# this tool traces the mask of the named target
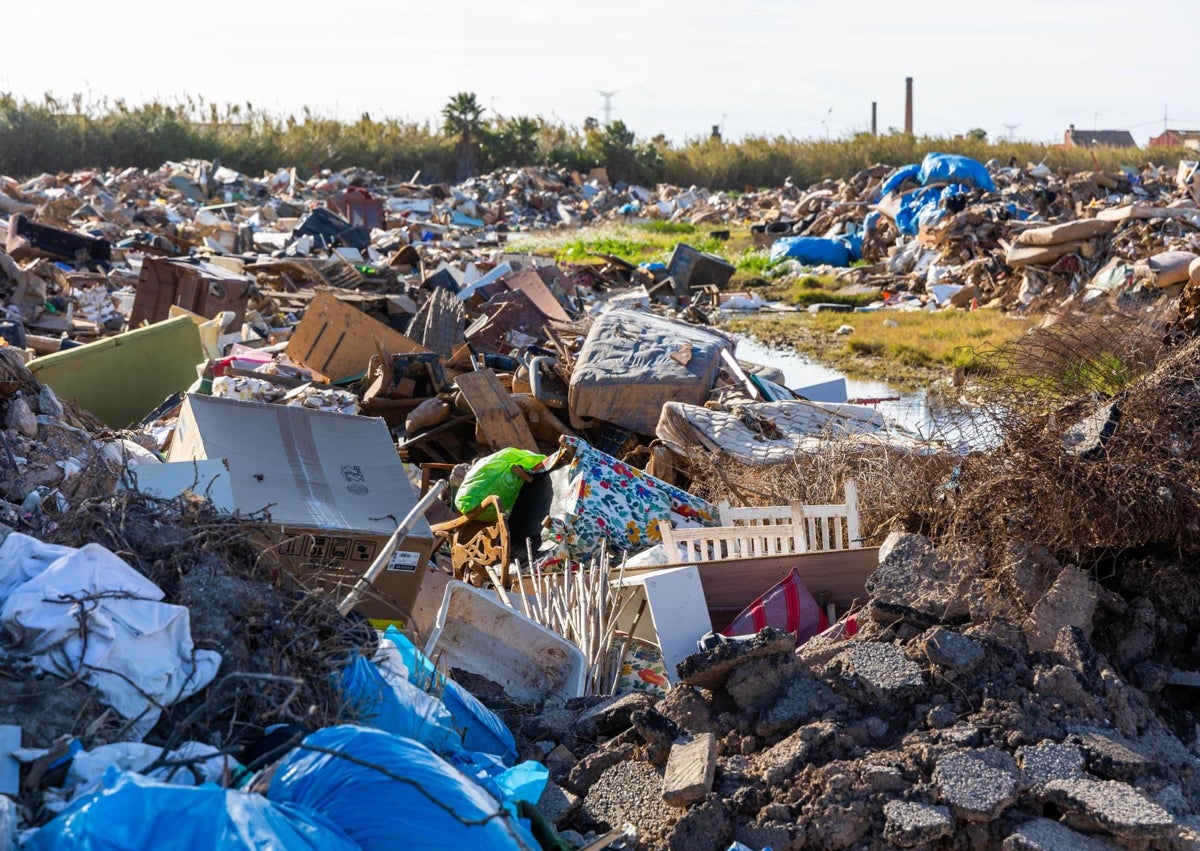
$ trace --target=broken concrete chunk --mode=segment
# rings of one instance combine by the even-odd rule
[[[584,793],[595,784],[605,771],[614,766],[627,761],[633,757],[636,748],[632,745],[624,744],[617,747],[606,747],[589,754],[579,761],[571,770],[566,783],[569,788],[580,793]]]
[[[846,700],[834,692],[825,682],[806,674],[795,677],[787,683],[785,689],[774,705],[762,716],[756,728],[757,735],[771,737],[795,728]]]
[[[1029,649],[1034,652],[1053,649],[1060,630],[1068,626],[1078,627],[1086,637],[1090,637],[1097,598],[1097,589],[1094,581],[1090,575],[1076,567],[1068,565],[1064,568],[1049,590],[1036,605],[1033,611],[1022,626],[1027,638]]]
[[[791,634],[768,627],[747,641],[732,641],[720,644],[713,649],[689,656],[677,665],[677,674],[683,683],[709,689],[719,688],[724,684],[736,667],[752,659],[792,651],[795,646],[795,638]]]
[[[672,806],[685,807],[703,798],[712,790],[716,765],[716,738],[711,734],[701,734],[690,740],[676,742],[671,748],[663,781],[663,799]]]
[[[655,707],[690,733],[695,734],[709,732],[715,733],[717,729],[711,709],[705,699],[695,688],[685,685],[680,685],[671,689],[666,697]]]
[[[674,721],[654,709],[638,709],[631,714],[630,719],[633,728],[646,742],[649,747],[651,761],[660,764],[666,760],[674,742],[684,734],[683,729]]]
[[[969,597],[965,592],[974,570],[970,565],[938,553],[926,537],[909,533],[892,532],[879,549],[879,566],[867,581],[865,589],[876,602],[915,610],[927,614],[935,620],[964,621],[969,615]]]
[[[1111,736],[1097,731],[1074,736],[1070,740],[1078,744],[1086,760],[1088,771],[1109,779],[1134,780],[1152,768],[1154,764],[1147,758],[1135,752]]]
[[[902,648],[889,644],[860,643],[853,646],[842,657],[844,674],[855,690],[865,691],[871,699],[885,701],[914,695],[924,688],[925,682],[919,666],[906,657]]]
[[[883,838],[899,847],[906,848],[924,845],[951,834],[954,825],[954,821],[948,808],[924,803],[904,801],[890,801],[883,806],[886,823]]]
[[[976,640],[957,632],[940,627],[936,627],[921,637],[920,647],[931,663],[961,672],[969,671],[982,659],[984,652],[983,646]]]
[[[801,728],[777,744],[755,756],[754,763],[767,785],[779,784],[791,778],[801,770],[815,752],[833,739],[837,732],[837,725],[830,721],[819,721]]]
[[[733,671],[725,685],[725,689],[743,711],[761,706],[767,702],[775,700],[787,681],[796,675],[798,669],[794,653],[788,652],[757,658],[746,662]]]
[[[1051,781],[1063,779],[1074,779],[1083,776],[1084,757],[1080,749],[1073,744],[1044,741],[1034,746],[1020,747],[1016,753],[1017,760],[1029,785],[1036,789],[1043,787]]]
[[[1044,786],[1043,795],[1045,799],[1120,838],[1143,839],[1165,836],[1175,827],[1172,817],[1166,810],[1149,800],[1129,784],[1110,780],[1103,781],[1081,778],[1072,780],[1055,780]]]
[[[989,821],[995,818],[1017,799],[1017,772],[992,764],[1000,761],[994,757],[1002,752],[969,751],[951,753],[938,761],[933,778],[944,801],[949,804],[958,817],[971,821]]]
[[[1105,838],[1081,834],[1060,822],[1045,818],[1038,818],[1026,823],[1004,840],[1003,851],[1117,851],[1122,847]]]
[[[635,692],[630,694],[611,698],[586,711],[577,718],[575,724],[575,732],[577,736],[587,739],[594,739],[604,736],[612,736],[622,732],[631,726],[630,718],[634,711],[653,707],[656,698],[643,692]]]
[[[728,810],[720,800],[715,796],[686,812],[675,824],[668,838],[667,845],[668,851],[721,851],[727,847],[733,831],[733,827]]]

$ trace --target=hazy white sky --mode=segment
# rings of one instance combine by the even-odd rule
[[[40,0],[7,11],[0,91],[37,99],[44,93],[144,100],[192,95],[219,102],[248,102],[282,115],[307,105],[332,118],[387,117],[440,121],[440,108],[456,91],[473,91],[492,114],[540,116],[578,126],[588,116],[603,118],[601,90],[615,90],[613,113],[643,138],[660,132],[679,142],[722,124],[728,140],[755,134],[840,137],[869,128],[870,103],[877,100],[880,130],[903,125],[904,77],[914,77],[916,132],[948,135],[981,126],[995,139],[1012,124],[1017,138],[1058,141],[1067,125],[1131,130],[1140,145],[1162,130],[1165,106],[1173,128],[1200,129],[1200,95],[1194,85],[1200,61],[1185,34],[1199,5],[1193,0],[1159,0],[1145,11],[1123,0],[1011,0],[998,4],[959,0],[830,2],[826,0],[606,0],[590,3],[544,0],[430,0],[420,3],[373,0],[210,0],[187,4],[162,0]]]

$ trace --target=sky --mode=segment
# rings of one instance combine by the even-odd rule
[[[661,133],[676,143],[707,135],[718,124],[728,141],[756,135],[835,139],[870,129],[871,102],[878,102],[878,129],[903,128],[905,77],[914,77],[914,124],[917,135],[951,135],[982,127],[990,137],[1059,142],[1069,123],[1080,129],[1130,129],[1139,145],[1163,130],[1164,113],[1173,129],[1200,129],[1200,93],[1194,85],[1200,57],[1168,34],[1194,17],[1196,0],[1157,0],[1150,19],[1123,0],[1009,0],[1000,4],[955,0],[842,0],[609,0],[588,4],[566,0],[433,0],[423,3],[376,0],[208,0],[193,5],[162,0],[43,0],[7,13],[0,92],[37,100],[47,91],[62,99],[78,93],[87,101],[122,98],[131,103],[192,97],[222,104],[247,102],[281,116],[309,108],[324,116],[355,121],[361,114],[440,123],[440,110],[455,92],[473,91],[489,116],[533,115],[574,126],[605,117],[603,91],[612,92],[612,114],[645,140]]]

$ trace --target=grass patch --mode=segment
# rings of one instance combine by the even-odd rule
[[[580,229],[523,232],[509,237],[509,249],[515,251],[551,255],[559,262],[591,262],[596,254],[614,255],[630,263],[667,262],[677,244],[683,242],[702,252],[715,254],[734,264],[747,253],[738,247],[740,241],[749,239],[749,230],[731,235],[731,240],[718,240],[700,232],[696,225],[686,222],[647,221],[607,223],[599,226]]]
[[[956,367],[981,372],[993,368],[980,353],[1025,335],[1038,317],[1015,318],[997,311],[888,311],[860,313],[832,313],[748,317],[731,320],[724,326],[732,332],[751,335],[769,345],[791,350],[837,369],[852,377],[887,381],[900,390],[926,386],[946,376]],[[855,328],[849,336],[834,333],[842,324]]]
[[[633,227],[652,233],[678,235],[688,235],[696,233],[697,229],[695,225],[689,222],[685,222],[658,220],[636,223]]]

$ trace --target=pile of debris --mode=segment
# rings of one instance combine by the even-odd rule
[[[846,182],[732,198],[660,187],[655,194],[528,169],[441,189],[348,172],[301,183],[287,170],[256,181],[204,162],[108,175],[47,176],[7,189],[0,358],[0,657],[0,841],[40,848],[107,835],[141,848],[181,832],[187,812],[210,827],[213,847],[238,847],[248,835],[348,849],[476,843],[485,848],[724,847],[1186,847],[1200,841],[1200,744],[1192,694],[1200,664],[1191,569],[1200,485],[1187,467],[1199,350],[1185,338],[1169,357],[1110,317],[1093,329],[1094,346],[1064,322],[997,360],[990,399],[1001,448],[962,457],[901,428],[870,408],[787,388],[778,370],[737,359],[737,341],[710,327],[695,298],[729,282],[730,264],[681,243],[663,269],[564,265],[500,250],[500,228],[640,212],[721,222],[752,215],[873,258],[908,230],[888,279],[952,302],[961,276],[990,299],[1048,297],[1032,277],[1187,243],[1193,217],[1166,178],[1049,175],[938,159],[901,172],[877,166]],[[1130,273],[1168,292],[1187,280],[1189,261],[1157,255]],[[892,217],[873,209],[881,194],[899,203]],[[1122,191],[1143,205],[1109,210]]]

